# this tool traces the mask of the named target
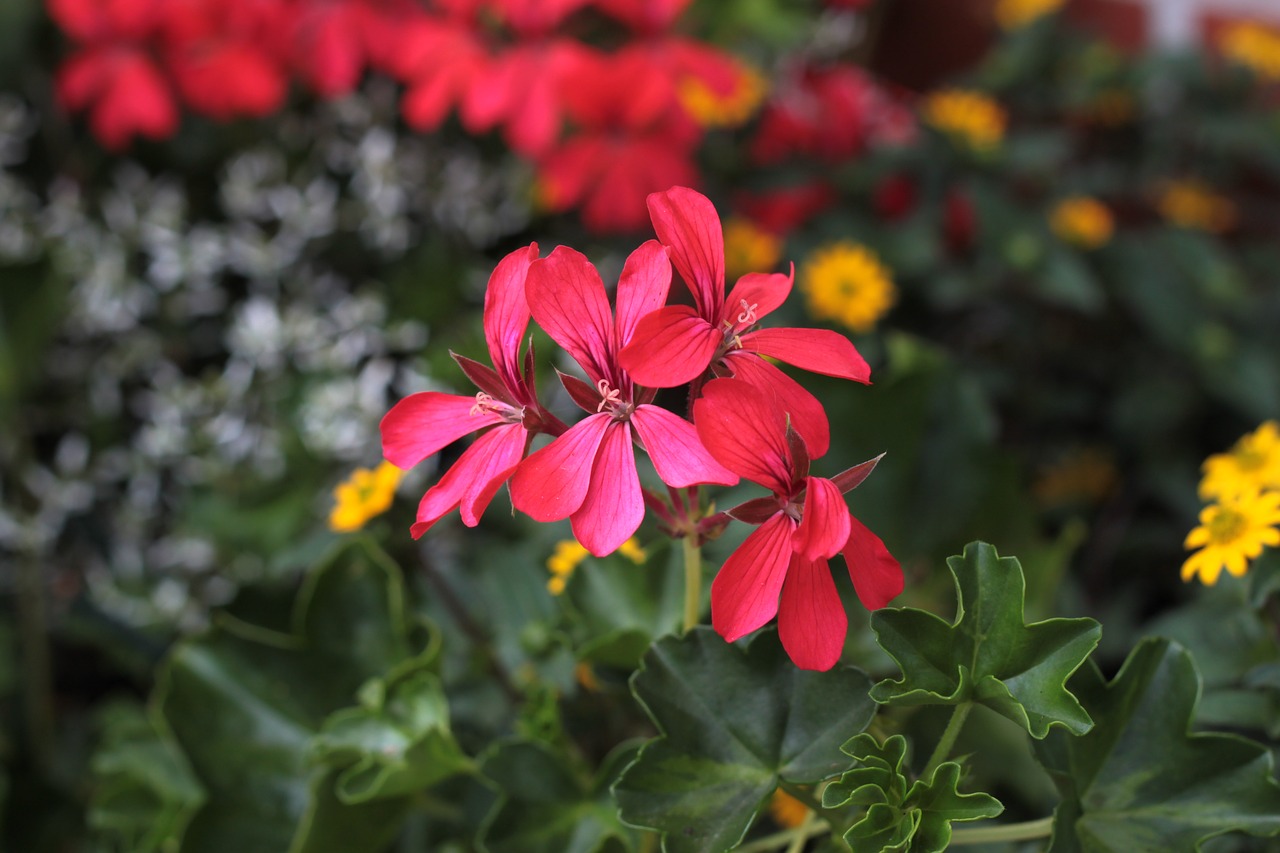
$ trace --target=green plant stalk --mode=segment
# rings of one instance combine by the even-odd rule
[[[795,836],[787,848],[786,853],[802,853],[803,850],[807,843],[809,836],[806,830],[820,819],[811,811],[805,818],[801,825],[797,827]],[[825,827],[825,821],[823,823]]]
[[[928,780],[940,764],[944,762],[950,754],[955,742],[972,707],[972,703],[966,701],[956,706],[938,743],[921,773],[920,778]]]
[[[696,535],[689,533],[682,538],[682,544],[685,574],[684,621],[684,634],[698,624],[700,615],[702,572],[700,547]]]
[[[761,853],[779,850],[786,844],[795,844],[797,840],[803,843],[816,836],[826,833],[829,829],[829,825],[823,819],[816,819],[798,827],[781,831],[750,841],[735,849],[735,853]]]
[[[20,559],[18,585],[20,635],[22,644],[22,659],[25,724],[33,764],[42,773],[48,770],[52,755],[54,742],[52,680],[52,664],[47,629],[43,579],[39,565],[34,558],[28,556]]]
[[[953,832],[951,844],[959,846],[995,842],[1029,840],[1051,836],[1054,818],[1051,816],[1031,821],[985,827],[958,829]]]

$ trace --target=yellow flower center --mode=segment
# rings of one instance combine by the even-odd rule
[[[1210,544],[1219,545],[1229,544],[1239,539],[1249,526],[1248,518],[1244,514],[1233,509],[1221,506],[1217,506],[1205,525],[1209,532]]]

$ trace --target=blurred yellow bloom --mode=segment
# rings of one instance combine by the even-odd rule
[[[779,788],[775,790],[770,800],[769,807],[770,814],[773,819],[780,827],[789,829],[800,826],[805,820],[809,814],[809,809],[805,804]]]
[[[741,217],[732,217],[723,224],[726,275],[731,281],[749,272],[770,272],[776,267],[781,256],[782,242],[779,237],[759,227],[749,220]]]
[[[870,331],[895,302],[896,291],[889,271],[867,247],[847,240],[818,248],[800,269],[799,286],[806,297],[808,309],[815,318],[837,321],[856,332]]]
[[[574,539],[557,541],[553,554],[546,560],[546,565],[551,574],[547,582],[547,589],[555,596],[563,593],[569,579],[575,570],[589,555],[588,550]],[[633,536],[627,540],[618,548],[617,552],[634,563],[641,564],[647,559],[647,555]]]
[[[1065,5],[1065,0],[998,0],[994,12],[997,22],[1003,30],[1011,30],[1019,28],[1031,23],[1040,18],[1057,11]]]
[[[1187,582],[1198,575],[1203,584],[1214,585],[1224,567],[1230,575],[1241,576],[1246,572],[1249,561],[1259,556],[1265,546],[1280,546],[1280,492],[1260,492],[1255,490],[1240,492],[1222,497],[1219,502],[1205,507],[1199,517],[1200,524],[1189,533],[1183,547],[1200,549],[1187,558],[1182,567],[1181,576]]]
[[[328,520],[329,528],[337,532],[350,532],[362,528],[368,520],[384,512],[390,507],[397,486],[405,472],[388,462],[384,461],[374,470],[359,468],[352,472],[348,480],[338,485],[333,491],[335,503]]]
[[[1266,490],[1280,490],[1280,425],[1275,421],[1268,421],[1238,440],[1229,452],[1208,456],[1202,467],[1203,476],[1199,486],[1199,494],[1203,500],[1243,491]]]
[[[1219,47],[1224,57],[1246,67],[1259,77],[1269,81],[1280,81],[1280,32],[1256,22],[1245,21],[1224,28],[1219,38]]]
[[[954,89],[946,89],[927,95],[921,107],[921,114],[925,121],[939,131],[977,151],[988,151],[998,146],[1003,139],[1007,122],[1007,113],[996,101],[977,91]]]
[[[1170,181],[1162,191],[1157,201],[1157,207],[1162,216],[1171,223],[1181,227],[1215,233],[1223,233],[1233,227],[1237,218],[1236,206],[1231,200],[1212,191],[1200,181]]]
[[[740,126],[752,117],[762,103],[767,92],[767,81],[756,69],[744,63],[739,63],[739,75],[727,90],[719,91],[699,77],[687,76],[678,83],[677,94],[683,108],[702,126],[708,128]]]
[[[1082,449],[1068,454],[1053,464],[1043,468],[1033,486],[1033,494],[1042,505],[1053,506],[1078,501],[1086,503],[1096,503],[1106,496],[1114,487],[1118,479],[1116,468],[1110,457],[1097,449]]]
[[[1075,196],[1063,200],[1055,207],[1050,216],[1051,229],[1061,240],[1087,250],[1097,249],[1109,242],[1114,232],[1114,219],[1108,207],[1096,199],[1083,196]]]

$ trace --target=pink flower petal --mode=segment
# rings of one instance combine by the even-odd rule
[[[675,387],[689,382],[703,373],[723,340],[722,333],[701,317],[690,306],[672,305],[648,314],[637,323],[631,341],[619,352],[618,362],[637,384],[653,388]]]
[[[726,561],[711,585],[712,626],[727,642],[732,642],[766,624],[777,612],[780,594],[792,553],[790,539],[796,523],[780,511],[750,534],[742,544]]]
[[[723,361],[735,377],[750,384],[769,396],[781,410],[789,415],[792,426],[804,440],[811,459],[819,458],[827,452],[830,442],[830,430],[824,407],[814,396],[778,368],[756,355],[739,350],[728,355]]]
[[[791,462],[785,436],[786,425],[783,413],[759,390],[741,380],[715,379],[704,387],[702,396],[694,404],[694,421],[699,438],[715,460],[731,471],[782,495],[791,492]]]
[[[694,190],[684,187],[673,187],[667,191],[651,194],[646,201],[658,239],[671,250],[671,260],[693,294],[699,315],[710,322],[717,321],[723,312],[725,279],[723,234],[719,216],[709,199]]]
[[[783,304],[792,289],[794,278],[794,264],[789,275],[777,274],[749,273],[742,276],[731,291],[725,305],[725,316],[721,319],[733,322],[736,332],[748,328]]]
[[[442,517],[464,503],[463,520],[467,526],[476,526],[480,516],[523,452],[526,433],[520,424],[511,424],[488,432],[481,436],[464,452],[450,469],[422,498],[419,505],[416,523],[410,528],[413,538],[419,538]]]
[[[904,590],[904,578],[900,564],[890,553],[882,540],[851,515],[851,528],[849,538],[843,552],[858,598],[868,610],[878,609],[886,605]]]
[[[819,329],[765,328],[742,336],[742,349],[770,356],[799,368],[824,375],[870,384],[870,367],[848,339],[835,331]]]
[[[556,521],[567,517],[580,508],[588,492],[594,460],[605,430],[611,420],[609,413],[599,413],[582,420],[545,447],[532,454],[519,465],[509,481],[514,507],[538,521]]]
[[[420,392],[400,400],[383,418],[380,426],[384,457],[398,467],[406,470],[460,438],[483,427],[502,422],[501,416],[489,411],[472,412],[476,405],[476,398],[432,392]]]
[[[489,279],[485,297],[483,324],[486,340],[494,366],[510,389],[519,388],[519,349],[531,313],[525,295],[525,280],[530,266],[539,256],[536,242],[527,247],[513,251],[503,258],[495,268]]]
[[[617,286],[616,303],[616,324],[618,347],[625,346],[630,340],[640,319],[662,307],[666,300],[671,283],[672,269],[667,250],[657,240],[650,240],[638,247],[626,260]]]
[[[624,422],[611,422],[606,429],[591,472],[589,488],[580,508],[570,516],[573,533],[580,543],[597,557],[611,553],[635,533],[643,519],[645,509],[635,462],[630,426]]]
[[[648,453],[661,480],[668,485],[677,488],[700,484],[737,485],[739,477],[719,464],[703,445],[693,424],[666,410],[652,405],[640,405],[632,414],[631,419],[642,444]]]
[[[798,554],[791,559],[782,593],[778,616],[779,635],[784,648],[794,663],[802,669],[824,671],[835,665],[843,649],[847,628],[847,619],[826,559],[808,560]]]
[[[613,318],[602,280],[595,268],[584,255],[566,246],[559,246],[546,258],[533,263],[529,272],[526,290],[530,307],[537,323],[580,364],[594,383],[604,379],[612,384]]]
[[[841,551],[849,537],[851,516],[840,489],[832,480],[807,476],[805,501],[801,521],[797,528],[793,543],[794,550],[808,560],[826,559],[834,556]]]

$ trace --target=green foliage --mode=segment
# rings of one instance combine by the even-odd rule
[[[698,853],[730,850],[742,839],[757,811],[781,782],[811,784],[833,777],[849,766],[838,748],[851,734],[864,730],[874,713],[866,674],[847,666],[823,673],[798,670],[787,658],[772,630],[755,637],[744,648],[728,645],[709,628],[699,627],[682,637],[663,637],[649,650],[631,684],[634,694],[663,735],[647,743],[613,788],[624,821],[663,832],[663,849],[669,853]]]
[[[1202,683],[1191,656],[1174,642],[1148,638],[1131,653],[1113,682],[1107,683],[1095,665],[1084,667],[1071,680],[1071,687],[1096,722],[1094,730],[1079,738],[1059,733],[1036,745],[1036,752],[1057,783],[1064,799],[1057,811],[1051,853],[1128,853],[1135,850],[1197,850],[1210,837],[1231,831],[1262,835],[1280,834],[1280,788],[1272,778],[1273,760],[1266,748],[1237,736],[1189,732]]]
[[[860,766],[847,772],[823,791],[823,806],[830,809],[853,805],[865,808],[865,813],[843,836],[855,853],[938,853],[946,848],[951,840],[951,823],[996,817],[1004,810],[999,801],[985,793],[960,794],[957,790],[962,768],[956,762],[944,762],[935,769],[929,780],[919,779],[910,784],[903,770],[907,741],[900,735],[893,735],[880,745],[870,734],[860,734],[841,746],[842,751],[854,758]]]
[[[871,695],[878,702],[893,705],[957,705],[968,701],[982,704],[1023,726],[1034,737],[1043,738],[1054,724],[1080,735],[1092,726],[1089,716],[1064,684],[1087,657],[1100,640],[1101,628],[1093,619],[1052,619],[1027,625],[1023,616],[1025,581],[1020,564],[1013,558],[999,558],[993,546],[983,543],[971,543],[961,556],[949,558],[948,565],[956,580],[957,616],[951,624],[933,614],[913,608],[886,608],[875,612],[870,623],[882,647],[904,670],[901,680],[886,679],[875,685]]]

